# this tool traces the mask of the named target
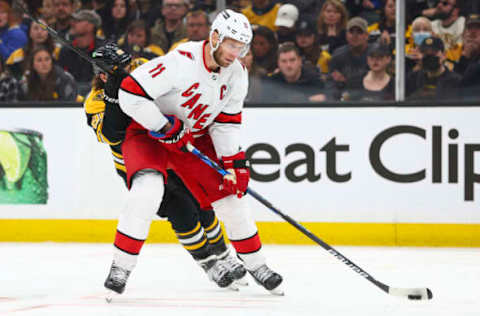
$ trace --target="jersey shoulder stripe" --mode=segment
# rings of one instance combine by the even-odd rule
[[[152,99],[141,86],[133,77],[129,75],[122,82],[120,88],[126,92],[136,95],[144,97],[152,101],[153,101],[153,97]]]

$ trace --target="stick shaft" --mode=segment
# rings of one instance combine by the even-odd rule
[[[271,203],[258,193],[249,187],[245,191],[258,201],[272,211],[278,215],[305,235],[326,250],[337,259],[345,264],[360,275],[388,294],[390,287],[377,280],[342,254],[337,250],[312,233],[302,225],[289,216],[285,214],[275,207]],[[186,149],[195,155],[208,165],[214,169],[223,176],[229,173],[221,168],[217,163],[206,156],[189,143]]]

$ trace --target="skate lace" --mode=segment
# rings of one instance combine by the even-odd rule
[[[225,264],[230,270],[234,270],[240,267],[241,267],[241,265],[233,256],[229,255],[222,260]]]
[[[222,278],[225,274],[229,272],[228,268],[224,262],[222,261],[217,261],[213,267],[208,271],[211,278],[215,281],[216,281]]]
[[[253,272],[253,273],[258,280],[263,283],[274,273],[265,265],[263,265]]]
[[[111,272],[111,281],[115,284],[123,284],[127,278],[128,274],[128,271],[125,269],[115,266],[113,266]]]

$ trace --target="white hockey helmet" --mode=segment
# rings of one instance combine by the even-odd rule
[[[229,9],[227,9],[220,12],[216,17],[211,26],[210,35],[210,45],[212,49],[212,55],[214,51],[216,51],[225,38],[230,38],[246,44],[244,48],[240,53],[240,57],[244,57],[248,53],[253,34],[251,26],[246,16]],[[219,40],[214,48],[211,40],[212,34],[216,31],[219,35]]]

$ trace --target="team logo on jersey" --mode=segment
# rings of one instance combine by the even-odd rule
[[[202,94],[198,92],[196,94],[196,90],[199,89],[200,84],[197,82],[192,84],[189,88],[182,92],[181,97],[190,98],[180,105],[183,108],[189,109],[191,110],[188,116],[188,119],[192,119],[196,121],[192,128],[197,129],[202,129],[205,127],[204,125],[207,120],[211,115],[211,113],[203,113],[208,109],[209,105],[207,104],[203,104],[198,102]]]

